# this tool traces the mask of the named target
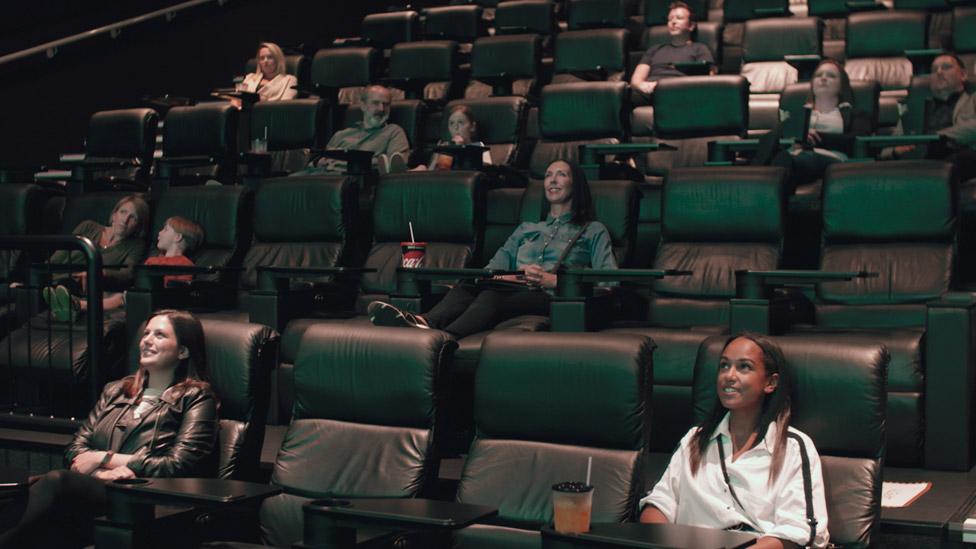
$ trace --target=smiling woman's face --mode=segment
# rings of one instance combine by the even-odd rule
[[[775,391],[778,381],[778,374],[767,375],[762,349],[750,339],[740,337],[731,341],[723,350],[719,365],[717,380],[717,390],[719,399],[723,407],[733,412],[751,413],[760,411],[765,397]]]
[[[571,167],[566,161],[554,161],[546,170],[544,181],[545,194],[547,201],[551,204],[555,204],[570,203],[573,197],[573,184]]]
[[[146,326],[140,344],[140,366],[150,371],[160,371],[174,369],[178,366],[180,360],[188,356],[188,350],[178,342],[172,323],[168,317],[163,315],[159,315],[150,319]]]

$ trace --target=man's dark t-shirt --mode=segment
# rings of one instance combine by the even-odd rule
[[[675,46],[669,43],[655,45],[650,47],[638,63],[650,65],[651,69],[647,81],[654,81],[664,78],[686,75],[673,67],[673,63],[684,63],[700,61],[704,61],[710,64],[714,64],[714,59],[708,47],[704,43],[692,42],[679,46]]]

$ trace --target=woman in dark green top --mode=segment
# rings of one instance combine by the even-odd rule
[[[129,195],[118,201],[111,214],[108,227],[91,220],[82,221],[71,233],[89,238],[102,254],[103,266],[123,266],[118,268],[104,268],[103,273],[104,289],[122,290],[128,287],[132,280],[134,268],[144,260],[147,252],[144,238],[149,218],[149,208],[144,199],[137,195]],[[62,249],[51,256],[51,263],[60,264],[84,264],[85,260],[80,252],[70,252]],[[78,283],[82,292],[86,286],[86,273],[80,272],[71,275]]]
[[[407,326],[443,329],[459,338],[492,328],[499,322],[524,314],[548,315],[551,295],[557,284],[557,271],[560,266],[592,267],[598,269],[616,269],[617,265],[612,250],[612,240],[606,227],[594,219],[591,195],[585,176],[579,166],[558,159],[548,166],[544,182],[544,195],[550,207],[545,221],[522,223],[489,262],[486,268],[495,270],[522,271],[520,275],[507,275],[495,277],[508,284],[481,284],[466,282],[457,285],[432,309],[422,316],[403,311],[386,302],[374,301],[368,307],[371,323],[387,326]]]

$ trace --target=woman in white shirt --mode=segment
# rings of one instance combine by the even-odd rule
[[[273,101],[291,99],[297,97],[297,79],[293,76],[286,73],[285,55],[277,44],[267,42],[260,44],[256,55],[257,65],[255,72],[247,74],[242,83],[237,86],[237,91],[241,91],[259,94],[261,101]]]
[[[823,547],[828,543],[827,516],[820,461],[812,439],[789,425],[791,413],[791,378],[781,351],[770,340],[751,334],[743,334],[726,343],[718,367],[716,400],[711,413],[701,425],[692,428],[683,438],[664,475],[651,492],[641,500],[641,522],[669,523],[752,532],[759,538],[754,548],[774,548],[804,546]],[[809,486],[804,481],[804,467],[809,467]]]

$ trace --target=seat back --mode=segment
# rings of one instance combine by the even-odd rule
[[[740,74],[750,80],[750,93],[778,93],[798,80],[797,70],[784,61],[784,55],[822,55],[823,23],[818,17],[779,17],[777,18],[754,19],[746,22],[744,29],[742,63]]]
[[[823,190],[823,232],[820,268],[829,271],[865,271],[878,273],[877,277],[819,284],[818,291],[820,302],[816,307],[818,325],[833,327],[925,326],[925,302],[939,297],[949,289],[955,257],[956,227],[956,200],[951,165],[934,161],[892,161],[866,164],[854,163],[829,166],[825,176]]]
[[[411,41],[417,39],[419,27],[419,15],[416,11],[406,10],[403,11],[367,14],[363,19],[360,26],[362,37],[368,45],[384,50],[388,50],[398,43]]]
[[[134,159],[146,170],[151,166],[159,115],[152,109],[144,108],[95,112],[90,119],[86,144],[86,158],[111,158]]]
[[[486,27],[483,17],[483,7],[476,5],[469,4],[434,7],[423,9],[424,29],[424,39],[429,40],[449,40],[457,42],[470,44],[480,36],[486,34]]]
[[[734,139],[745,135],[749,127],[749,83],[743,76],[724,76],[691,76],[679,78],[670,78],[659,81],[652,98],[654,135],[676,147],[677,151],[656,152],[645,156],[649,170],[666,170],[678,167],[701,167],[707,158],[707,141],[724,137]]]
[[[569,30],[576,30],[596,28],[624,28],[628,22],[632,7],[634,3],[628,0],[568,0],[566,4],[567,10],[567,25]]]
[[[365,262],[365,267],[378,269],[376,273],[369,273],[363,276],[363,294],[359,299],[363,309],[368,302],[394,291],[396,282],[396,271],[401,264],[401,242],[411,240],[409,222],[413,225],[414,236],[427,244],[424,262],[426,267],[458,268],[467,266],[478,252],[483,234],[485,177],[481,172],[463,171],[437,171],[396,174],[381,177],[376,190],[373,209],[374,241]]]
[[[34,184],[25,184],[5,183],[0,185],[0,236],[13,236],[33,234],[41,234],[44,227],[44,212],[49,200],[54,197],[54,192]],[[8,297],[6,290],[10,282],[16,280],[25,280],[27,263],[33,254],[25,254],[18,250],[0,249],[0,288],[0,304],[6,303]],[[0,327],[0,332],[6,332],[5,328]]]
[[[288,173],[299,170],[304,166],[305,154],[297,154],[299,150],[322,148],[328,120],[328,108],[324,99],[310,98],[256,103],[252,109],[250,119],[250,136],[267,136],[267,147],[269,151],[296,151],[296,154],[280,155],[272,155],[272,171]]]
[[[471,57],[471,76],[474,81],[484,81],[481,91],[471,90],[477,82],[471,83],[465,93],[466,97],[482,97],[496,94],[488,88],[488,83],[497,79],[508,78],[517,79],[512,82],[512,95],[528,95],[532,93],[540,71],[542,56],[542,36],[537,34],[520,34],[518,35],[500,35],[478,38],[474,44]]]
[[[643,0],[642,5],[644,20],[644,25],[649,27],[653,26],[666,25],[667,21],[667,17],[670,10],[671,0]],[[708,2],[705,0],[693,0],[686,3],[696,15],[699,23],[706,21],[708,14]]]
[[[494,23],[497,35],[530,33],[548,36],[558,31],[555,13],[557,4],[551,0],[514,0],[500,3],[496,9]]]
[[[455,72],[458,65],[458,48],[456,42],[449,40],[429,40],[419,42],[401,43],[394,45],[391,55],[388,74],[390,78],[402,80],[408,83],[407,96],[413,99],[423,99],[435,101],[443,101],[454,97],[454,86]],[[413,87],[415,82],[417,86],[423,84],[422,92]]]
[[[301,505],[309,499],[327,497],[376,497],[399,498],[425,496],[437,478],[438,462],[436,437],[443,377],[457,345],[447,333],[433,330],[417,331],[392,328],[372,328],[365,330],[360,326],[331,324],[312,326],[303,335],[294,368],[295,390],[294,415],[276,459],[271,481],[285,490],[283,494],[266,499],[259,514],[264,535],[274,546],[286,547],[302,539]]]
[[[627,68],[628,55],[627,50],[628,30],[620,28],[565,31],[557,35],[555,42],[554,72],[553,83],[561,83],[579,81],[618,81],[622,79]]]
[[[203,228],[205,237],[200,246],[188,255],[196,265],[220,267],[239,266],[250,243],[252,232],[251,222],[254,197],[248,188],[240,186],[193,186],[189,187],[170,187],[159,198],[154,215],[150,241],[155,243],[156,237],[169,217],[180,216],[195,222]]]
[[[200,103],[194,106],[174,107],[168,111],[163,132],[163,158],[196,157],[212,157],[212,162],[206,167],[196,167],[184,170],[203,177],[212,177],[222,182],[229,183],[236,177],[237,155],[237,138],[239,111],[230,104],[221,102]]]
[[[953,9],[952,28],[952,49],[963,61],[968,69],[970,75],[975,74],[973,71],[974,63],[976,63],[976,7],[968,6],[960,6]]]
[[[591,484],[595,486],[591,516],[594,523],[632,521],[641,489],[642,465],[649,435],[645,412],[650,409],[653,341],[645,337],[624,334],[497,332],[488,335],[482,346],[475,382],[475,412],[476,434],[462,471],[457,498],[462,503],[489,505],[498,508],[497,524],[533,529],[552,522],[551,485],[561,481],[585,479],[588,457],[593,456]]]
[[[626,113],[628,86],[623,82],[589,82],[587,83],[553,84],[544,87],[541,93],[541,104],[539,112],[539,122],[540,138],[532,152],[529,168],[530,177],[538,179],[542,178],[548,165],[555,160],[579,161],[579,145],[587,143],[618,143],[626,140],[629,130],[629,121]]]
[[[377,80],[382,68],[382,52],[375,47],[349,47],[347,48],[336,48],[320,49],[313,58],[310,71],[310,82],[312,89],[325,97],[331,97],[335,92],[339,103],[346,104],[359,103],[359,94],[362,88]]]
[[[883,90],[908,89],[912,75],[912,65],[905,55],[906,50],[927,48],[927,27],[925,12],[882,10],[849,14],[847,24],[845,69],[852,80],[874,80],[879,82]]]
[[[671,327],[706,326],[726,326],[729,319],[729,299],[735,296],[735,270],[770,270],[779,268],[783,241],[784,197],[782,169],[766,167],[742,167],[738,168],[687,168],[671,170],[666,177],[662,198],[662,235],[653,264],[653,268],[689,270],[691,275],[667,277],[654,282],[648,317],[654,325]]]
[[[352,178],[341,176],[301,176],[265,180],[257,192],[254,219],[254,239],[244,261],[244,272],[241,282],[242,289],[254,289],[258,283],[258,269],[265,266],[282,267],[335,267],[348,265],[352,259],[351,249],[357,203],[357,186]]]
[[[529,102],[522,97],[493,97],[480,99],[470,99],[453,101],[447,105],[444,112],[449,113],[454,107],[462,105],[470,108],[476,122],[477,139],[489,147],[493,165],[514,165],[524,146],[526,120],[529,108]],[[450,141],[450,133],[447,126],[448,118],[443,116],[439,138],[443,141]]]
[[[885,345],[866,337],[818,335],[796,335],[769,338],[781,348],[794,379],[791,425],[811,438],[820,456],[827,506],[830,541],[839,546],[867,547],[878,540],[886,423],[886,375],[889,357]],[[702,344],[695,364],[694,395],[696,423],[702,421],[716,401],[716,377],[720,355],[728,337],[712,337]]]
[[[748,21],[760,17],[767,17],[771,15],[789,15],[789,0],[730,0],[725,2],[723,6],[724,10],[723,20],[726,24],[731,23]]]

